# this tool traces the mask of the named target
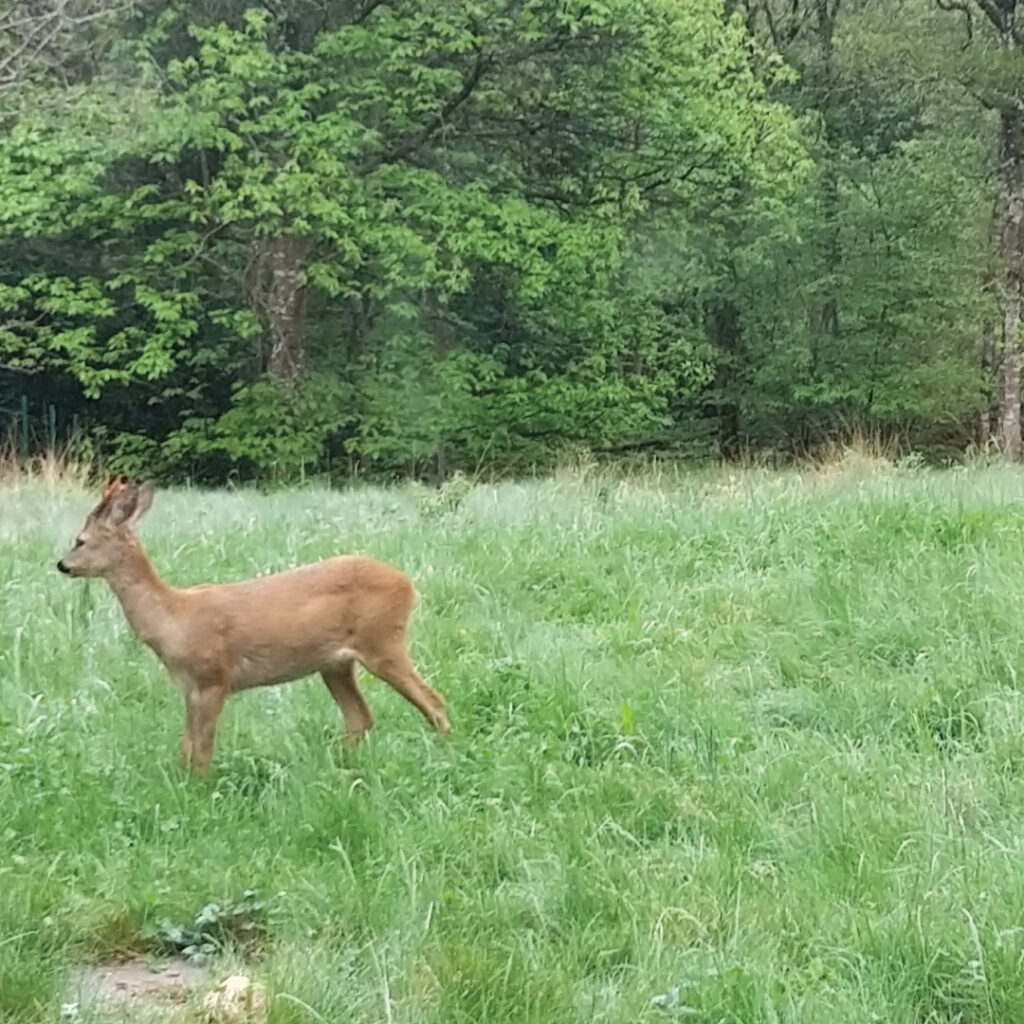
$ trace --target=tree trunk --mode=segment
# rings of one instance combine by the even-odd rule
[[[983,326],[983,332],[981,356],[981,365],[983,380],[990,381],[995,378],[996,368],[994,325],[991,320],[986,320]],[[978,442],[980,447],[985,448],[988,444],[992,436],[993,422],[992,393],[986,388],[982,396],[978,427]]]
[[[1001,161],[1003,201],[1002,260],[1002,344],[1000,406],[999,410],[1001,443],[1005,457],[1013,462],[1020,461],[1022,445],[1021,422],[1021,367],[1020,334],[1024,285],[1024,130],[1024,118],[1019,107],[1015,104],[1001,109]]]
[[[257,242],[256,269],[252,295],[253,303],[267,325],[270,347],[266,362],[266,370],[273,382],[291,388],[302,376],[305,369],[304,335],[306,304],[304,269],[310,246],[308,240],[292,234],[283,234]]]
[[[840,335],[839,303],[836,291],[836,280],[840,267],[842,253],[839,231],[840,220],[838,175],[831,153],[823,170],[821,189],[822,207],[825,235],[823,247],[823,262],[827,279],[826,294],[819,309],[818,320],[821,337],[830,343],[830,349],[835,349],[832,344]]]
[[[436,292],[431,291],[425,298],[424,311],[434,339],[434,358],[437,364],[442,363],[452,349],[454,332],[451,322],[446,315],[447,311],[443,302]],[[448,459],[445,439],[439,427],[434,456],[434,483],[438,487],[446,481],[448,472]]]
[[[822,76],[819,109],[824,120],[824,132],[826,151],[822,169],[821,198],[824,235],[822,242],[822,260],[827,283],[824,297],[817,312],[818,341],[812,354],[812,364],[817,369],[821,342],[827,342],[826,350],[834,353],[840,332],[839,305],[836,280],[840,269],[842,254],[840,236],[840,207],[837,156],[839,148],[831,112],[835,98],[834,38],[836,21],[840,0],[816,0],[815,10]]]
[[[741,424],[741,415],[736,396],[740,390],[736,378],[741,359],[742,339],[739,312],[732,301],[723,298],[716,301],[707,314],[707,333],[717,350],[717,357],[714,383],[715,407],[718,424],[718,440],[720,453],[726,458],[732,458],[739,454],[739,439]]]
[[[364,294],[356,294],[350,298],[350,321],[351,325],[348,349],[348,358],[351,363],[358,364],[365,354],[370,330],[371,317],[370,306],[371,301],[369,296]]]

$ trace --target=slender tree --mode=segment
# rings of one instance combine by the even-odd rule
[[[998,115],[997,159],[1000,202],[993,236],[996,246],[997,284],[996,291],[1000,324],[998,358],[988,360],[997,373],[999,437],[1004,456],[1013,462],[1022,459],[1021,404],[1021,329],[1024,310],[1024,76],[1019,67],[1024,50],[1024,7],[1015,0],[935,0],[939,9],[962,17],[966,36],[964,47],[988,52],[993,60],[966,63],[965,85],[980,102]],[[976,17],[988,31],[984,35],[976,29]]]

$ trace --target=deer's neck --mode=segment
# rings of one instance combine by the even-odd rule
[[[131,627],[140,639],[159,652],[162,646],[162,641],[174,627],[174,598],[175,590],[166,584],[155,571],[138,541],[134,541],[115,570],[107,575],[108,582],[120,602]]]

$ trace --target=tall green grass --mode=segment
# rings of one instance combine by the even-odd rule
[[[159,495],[142,533],[156,567],[173,583],[237,579],[345,551],[364,551],[403,567],[423,595],[412,632],[415,659],[448,700],[456,734],[442,745],[398,694],[370,678],[364,687],[379,722],[369,741],[351,755],[341,751],[342,720],[317,679],[239,696],[226,709],[212,782],[187,779],[176,764],[183,709],[161,666],[132,635],[103,583],[62,579],[53,567],[90,505],[89,496],[23,486],[0,499],[0,1021],[56,1021],[71,965],[156,948],[164,922],[187,923],[210,901],[228,904],[255,888],[270,907],[260,942],[224,954],[268,985],[275,1024],[323,1021],[489,1024],[652,1021],[949,1024],[1024,1021],[1024,695],[1024,477],[1011,468],[929,473],[866,468],[863,472],[710,474],[628,480],[582,476],[434,493],[420,489]]]

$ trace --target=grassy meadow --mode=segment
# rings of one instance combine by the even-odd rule
[[[66,580],[53,568],[94,500],[87,493],[24,485],[0,491],[0,1022],[58,1022],[71,968],[132,953],[166,954],[208,903],[229,909],[259,899],[246,928],[222,922],[214,975],[240,967],[268,987],[272,1024],[566,1024],[606,1022],[979,1024],[1024,1021],[1024,693],[1024,474],[1005,467],[938,472],[856,464],[813,473],[718,472],[620,479],[580,473],[520,484],[273,493],[161,492],[140,532],[156,567],[173,584],[243,578],[345,551],[362,551],[403,567],[422,593],[411,644],[422,673],[447,697],[455,734],[446,746],[391,688],[363,676],[378,726],[359,750],[341,750],[342,718],[319,679],[244,694],[227,704],[212,779],[188,779],[178,764],[182,701],[154,656],[133,637],[103,581]]]

